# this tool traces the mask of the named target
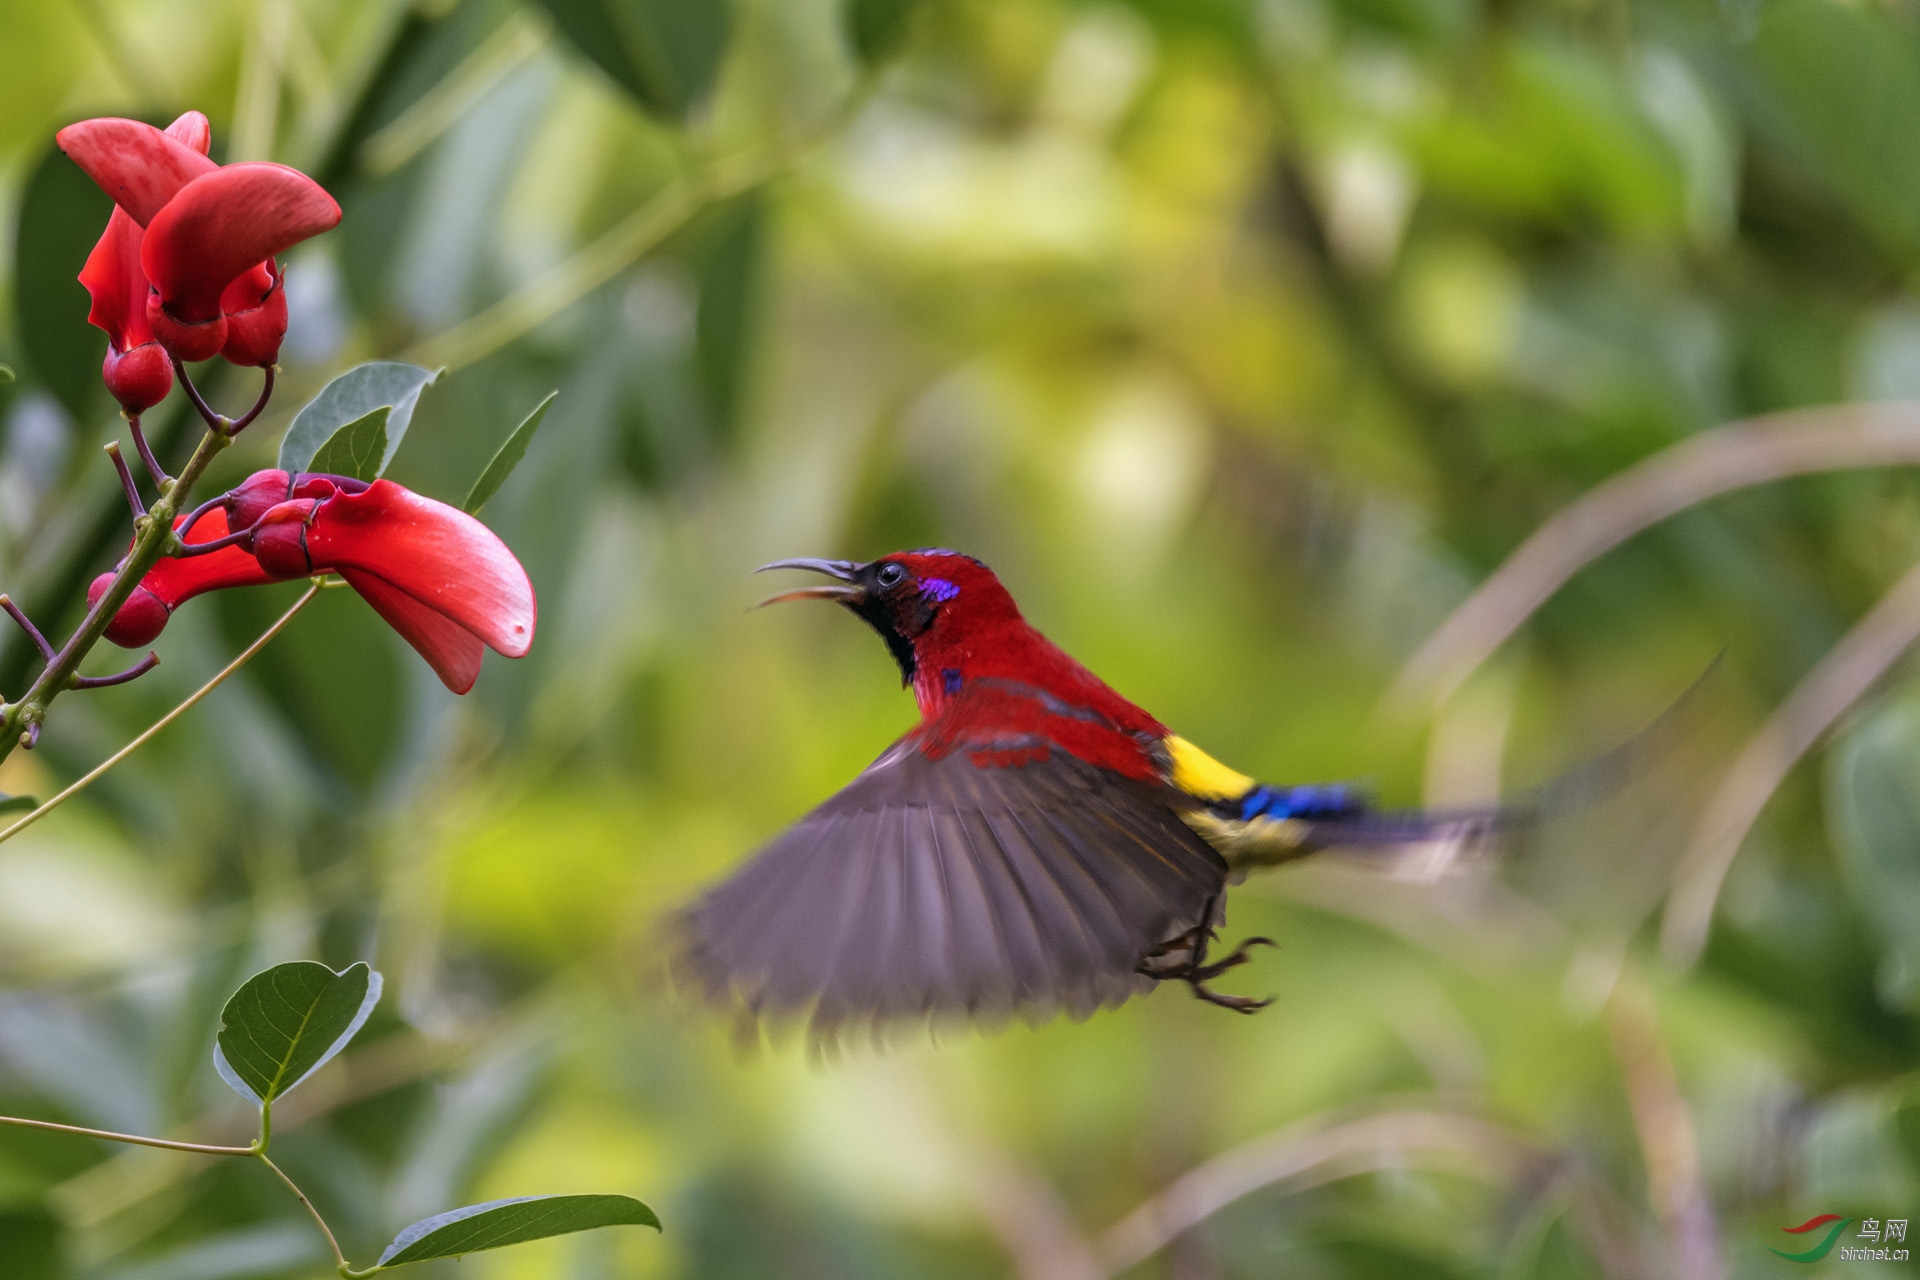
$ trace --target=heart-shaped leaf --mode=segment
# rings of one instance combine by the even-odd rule
[[[520,462],[546,414],[558,394],[556,390],[543,399],[502,444],[461,505],[461,509],[469,515],[475,515],[507,480]]]
[[[33,797],[10,795],[0,792],[0,814],[12,812],[29,810],[38,807],[37,802]]]
[[[389,406],[381,406],[339,428],[317,451],[305,469],[370,481],[378,478],[384,465],[388,444],[386,427],[392,410]]]
[[[390,411],[384,423],[385,443],[373,476],[358,477],[371,480],[384,472],[403,439],[422,390],[433,382],[439,373],[401,362],[370,362],[357,366],[333,379],[297,414],[280,444],[278,468],[291,472],[313,470],[315,457],[340,429],[359,422],[383,406]]]
[[[375,1264],[381,1268],[457,1256],[550,1237],[616,1225],[642,1225],[660,1229],[659,1219],[645,1203],[620,1195],[555,1195],[501,1200],[460,1208],[418,1222],[402,1230]]]
[[[273,967],[247,980],[224,1006],[214,1059],[217,1071],[227,1083],[248,1100],[264,1108],[296,1086],[343,1048],[363,1025],[380,997],[382,977],[362,961],[338,973],[317,962],[293,962]]]

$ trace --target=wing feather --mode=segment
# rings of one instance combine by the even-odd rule
[[[1085,1014],[1151,985],[1134,972],[1143,955],[1191,924],[1223,885],[1227,867],[1153,787],[1122,778],[1055,749],[1012,766],[981,761],[964,748],[930,759],[909,738],[677,917],[676,966],[697,990],[776,1019],[809,1017],[815,1035],[830,1038],[851,1024],[923,1017]]]

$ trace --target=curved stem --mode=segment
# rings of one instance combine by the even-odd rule
[[[206,401],[187,373],[184,363],[175,357],[172,362],[177,380],[200,415],[206,422],[210,430],[224,438],[230,436],[233,428],[233,422],[212,408]]]
[[[184,542],[200,519],[226,500],[226,494],[207,500],[188,514],[175,531],[177,537]]]
[[[0,593],[0,611],[4,611],[27,635],[43,658],[50,661],[55,657],[55,651],[45,637],[20,607],[6,595]]]
[[[1913,566],[1809,671],[1746,743],[1713,792],[1674,871],[1661,925],[1663,957],[1678,970],[1695,964],[1706,946],[1720,890],[1747,836],[1792,768],[1920,639],[1920,565]]]
[[[100,677],[74,677],[73,689],[96,689],[115,686],[129,682],[148,672],[160,664],[156,653],[150,652],[147,656],[133,666],[112,675]]]
[[[318,594],[322,584],[316,581],[292,606],[246,649],[217,674],[115,754],[62,791],[0,832],[1,843],[34,823],[96,780],[209,694],[252,658],[276,635]]]
[[[268,1167],[287,1187],[307,1210],[326,1239],[341,1275],[368,1274],[351,1272],[349,1266],[331,1229],[307,1196],[263,1151],[249,1149],[245,1152],[252,1155]]]
[[[0,1125],[6,1125],[67,1133],[123,1143],[201,1154],[243,1156],[255,1154],[252,1147],[238,1147],[181,1142],[18,1117],[0,1116]]]
[[[1730,423],[1688,438],[1616,474],[1546,520],[1434,631],[1402,669],[1385,699],[1386,707],[1403,712],[1439,705],[1576,572],[1639,532],[1697,503],[1742,488],[1795,476],[1841,470],[1920,464],[1920,404],[1874,403],[1785,411]]]
[[[127,414],[127,420],[135,447],[155,486],[163,493],[171,478],[159,464],[145,435],[139,414]]]
[[[265,369],[262,389],[253,406],[239,418],[231,421],[227,433],[230,437],[236,435],[255,420],[263,410],[271,398],[274,389],[277,367],[269,365]]]
[[[182,543],[181,548],[174,553],[176,558],[188,558],[207,554],[239,544],[252,536],[253,530],[249,528],[201,543]]]
[[[108,443],[104,449],[115,467],[122,484],[130,509],[136,519],[145,516],[147,512],[129,468],[116,441]]]

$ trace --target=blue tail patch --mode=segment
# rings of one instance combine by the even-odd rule
[[[1282,821],[1289,818],[1315,819],[1351,815],[1362,811],[1367,807],[1352,787],[1342,784],[1331,784],[1277,787],[1262,784],[1247,793],[1240,802],[1239,817],[1244,822],[1262,816]]]

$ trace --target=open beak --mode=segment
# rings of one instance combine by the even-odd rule
[[[773,562],[758,568],[755,572],[784,569],[799,569],[823,574],[840,580],[841,585],[819,585],[780,592],[758,602],[756,608],[780,602],[801,599],[820,599],[847,604],[864,596],[864,590],[855,584],[862,566],[850,561],[809,558],[795,558]]]

